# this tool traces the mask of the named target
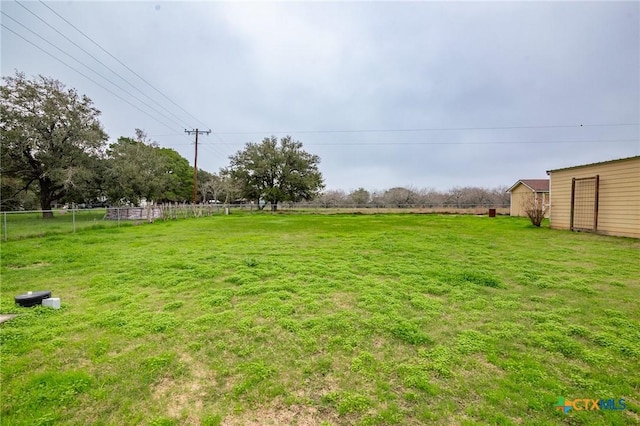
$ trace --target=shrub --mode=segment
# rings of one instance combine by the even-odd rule
[[[548,206],[543,203],[536,195],[532,194],[532,196],[525,199],[522,204],[523,209],[533,225],[539,228],[548,210]]]

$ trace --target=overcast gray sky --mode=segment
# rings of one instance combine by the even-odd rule
[[[303,143],[306,150],[320,156],[327,189],[383,189],[401,185],[445,190],[453,186],[509,186],[521,178],[546,178],[546,170],[640,154],[640,2],[257,2],[19,2],[2,0],[1,67],[4,76],[16,70],[55,78],[93,99],[111,141],[142,128],[162,146],[174,148],[193,164],[193,137],[184,135],[184,128],[212,129],[212,135],[200,137],[198,167],[214,173],[228,164],[228,156],[265,136],[289,134]],[[99,45],[141,77],[143,81],[102,50]],[[90,36],[86,38],[68,23]]]

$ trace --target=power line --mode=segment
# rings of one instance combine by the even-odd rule
[[[148,116],[169,129],[173,131],[173,128],[132,103],[80,71],[63,61],[62,60],[8,27],[4,24],[0,24],[4,28],[41,51],[79,74],[95,84]],[[90,67],[51,43],[35,32],[26,27],[21,23],[5,13],[1,11],[0,12],[4,15],[18,24],[63,53],[81,65],[82,65],[107,81],[124,91],[125,90]],[[177,133],[173,133],[165,136],[175,135],[179,135],[186,138],[185,134]],[[192,143],[190,142],[183,144],[170,144],[173,145],[189,145]],[[149,106],[152,109],[167,118],[166,116],[153,108]],[[145,102],[137,99],[144,104],[148,106]]]
[[[148,136],[159,137],[178,136],[183,135],[182,133],[169,133],[165,134],[156,134],[150,135]],[[237,145],[237,143],[233,143],[222,141],[222,144],[228,146]],[[212,133],[215,137],[216,135],[216,133],[212,131]]]
[[[502,144],[507,145],[530,144],[555,144],[608,143],[640,142],[638,139],[616,139],[612,140],[544,140],[522,141],[480,141],[476,142],[464,141],[422,141],[412,142],[398,141],[376,142],[360,141],[362,142],[330,142],[324,143],[320,142],[316,143],[306,143],[303,145],[324,146],[349,146],[389,145],[470,145],[498,145]],[[238,142],[232,144],[230,143],[224,144],[228,146],[245,144],[247,142]],[[150,135],[153,136],[171,136],[179,134],[168,134],[166,135]],[[183,144],[171,144],[174,145],[190,145],[192,142]],[[211,145],[206,144],[202,144],[203,147],[211,147]]]
[[[557,144],[574,143],[578,144],[585,143],[604,143],[627,142],[640,142],[638,139],[617,139],[615,140],[575,140],[535,141],[482,141],[478,142],[460,141],[452,141],[448,142],[436,141],[408,142],[363,142],[309,143],[305,143],[305,145],[326,146],[343,146],[348,145],[357,146],[364,145],[368,146],[373,145],[498,145],[502,144],[507,145],[530,144]]]
[[[638,126],[640,123],[627,123],[625,124],[585,124],[530,126],[480,127],[466,127],[398,129],[312,130],[285,131],[275,132],[217,132],[213,133],[224,145],[231,146],[232,144],[225,143],[219,135],[230,134],[244,135],[255,134],[280,134],[289,133],[312,134],[351,133],[378,133],[448,131],[491,130],[538,129],[596,127],[633,126]],[[513,144],[546,143],[577,143],[622,142],[636,142],[636,140],[614,140],[612,141],[555,141],[471,142],[374,142],[320,143],[307,145],[441,145],[450,144],[454,145]],[[162,96],[192,118],[201,123],[203,122],[183,108],[137,73],[109,52],[89,36],[83,32],[41,0],[41,4],[77,31]],[[71,40],[32,11],[17,1],[19,5],[109,70],[121,79],[175,117],[178,117],[156,101],[143,92],[101,61]],[[74,68],[70,67],[88,79],[167,127],[167,125],[101,85]],[[122,88],[87,66],[92,71],[121,90]],[[154,109],[139,99],[135,98],[152,109]],[[24,40],[28,41],[16,33],[9,30]],[[29,43],[44,51],[30,41]],[[85,66],[83,63],[72,57],[76,61]],[[53,56],[45,51],[49,56]]]
[[[113,59],[163,97],[178,108],[196,121],[208,127],[204,122],[196,117],[169,97],[164,93],[153,85],[147,80],[119,59],[88,35],[78,28],[48,5],[41,0],[39,2],[54,14],[74,29],[88,40]],[[225,144],[225,142],[218,134],[214,132],[214,136],[222,143]],[[129,83],[133,87],[149,99],[154,100],[139,89]],[[163,107],[159,103],[155,102],[168,112],[169,110]],[[175,114],[171,113],[174,117],[178,117]]]
[[[221,144],[216,144],[216,145],[200,142],[199,146],[209,150],[214,153],[219,155],[226,156],[228,155],[226,150],[222,149],[224,147],[228,147],[232,149],[236,149],[234,147],[245,142],[233,143],[224,142]],[[167,137],[176,136],[187,137],[182,133],[169,133],[165,134],[151,134],[147,136],[154,137]],[[182,146],[194,144],[190,139],[189,142],[183,143],[172,143],[167,145],[174,146]],[[216,135],[212,130],[211,134]]]
[[[635,126],[639,126],[640,123],[617,123],[615,124],[572,124],[564,125],[510,126],[476,127],[453,127],[431,128],[390,129],[357,129],[351,130],[347,129],[339,130],[300,130],[278,131],[230,131],[216,132],[221,135],[231,135],[268,134],[272,135],[279,134],[312,134],[335,133],[384,133],[407,132],[449,131],[486,130],[506,130],[529,129],[575,128],[590,127],[612,127]]]
[[[147,112],[143,110],[129,101],[96,81],[82,72],[78,70],[42,48],[11,29],[4,24],[0,23],[0,27],[1,26],[26,42],[30,44],[59,62],[76,72],[95,84],[143,113],[169,129],[173,131],[173,128],[165,123],[159,120],[155,117]]]
[[[65,39],[89,56],[131,87],[158,105],[178,120],[170,119],[170,120],[175,122],[181,126],[185,124],[180,118],[151,98],[114,70],[102,61],[72,40],[59,30],[46,21],[37,14],[18,1],[16,3],[50,28]],[[135,98],[139,101],[143,103],[139,98]],[[154,111],[159,112],[152,107],[151,107]],[[161,113],[160,114],[166,117],[167,116]],[[134,96],[129,93],[129,96]],[[115,85],[112,81],[111,83]],[[122,90],[126,92],[123,88]]]
[[[131,97],[171,122],[178,124],[178,126],[183,124],[173,119],[147,103],[145,101],[130,93],[121,86],[106,77],[97,71],[54,44],[36,32],[32,30],[14,18],[8,15],[4,11],[0,11],[4,16],[10,19],[22,27],[65,55],[94,73],[106,81],[119,89]]]
[[[209,152],[219,157],[223,157],[225,158],[229,157],[227,150],[221,149],[220,145],[215,145],[204,143],[200,143],[200,147]]]
[[[140,75],[112,54],[89,36],[82,31],[66,19],[44,2],[40,0],[40,3],[86,38],[92,43],[104,52],[137,77],[162,96],[189,116],[201,124],[205,124],[178,104]]]
[[[226,142],[219,138],[212,130],[212,134],[218,138],[222,143],[214,145],[213,144],[201,143],[200,147],[212,153],[226,158],[230,155],[228,149],[235,150],[237,145],[242,143],[232,143]],[[182,133],[169,133],[165,134],[156,134],[148,135],[151,137],[159,137],[182,136],[186,136]],[[190,145],[193,143],[191,141],[187,143],[173,143],[167,145],[171,146],[179,146]]]
[[[6,29],[23,40],[64,65],[76,72],[90,81],[156,121],[171,131],[175,128],[165,123],[116,93],[112,90],[96,81],[92,78],[85,74],[36,44],[5,25],[1,25]],[[100,77],[138,101],[166,119],[179,125],[184,124],[169,117],[139,98],[135,96],[97,71],[45,39],[39,34],[28,28],[20,22],[3,12],[1,13],[13,21],[61,52],[73,60],[91,71]],[[44,21],[36,14],[22,5],[16,2],[26,10],[43,22],[59,34],[79,48],[121,79],[131,85],[130,83],[92,55],[72,41],[59,31]],[[148,98],[167,111],[167,109],[143,93]],[[169,111],[175,118],[177,116]],[[186,138],[184,134],[179,135]]]

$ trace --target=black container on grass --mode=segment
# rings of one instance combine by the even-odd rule
[[[37,292],[32,292],[25,294],[19,295],[14,297],[15,303],[23,307],[30,307],[42,304],[42,300],[46,299],[51,297],[51,291],[35,291]]]

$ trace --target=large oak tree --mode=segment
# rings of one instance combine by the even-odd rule
[[[270,203],[272,212],[276,210],[279,202],[309,200],[315,198],[324,186],[323,179],[318,167],[320,160],[318,156],[307,153],[302,148],[302,143],[294,140],[289,136],[281,138],[278,144],[277,137],[264,138],[261,143],[248,143],[243,150],[230,157],[231,161],[228,172],[237,183],[242,196],[250,200],[261,200]]]
[[[157,143],[149,139],[143,130],[135,129],[136,138],[120,137],[116,143],[111,144],[107,152],[107,171],[105,177],[105,191],[110,203],[117,205],[131,203],[137,205],[143,200],[150,202],[185,201],[191,198],[192,190],[192,169],[187,160],[174,150],[167,148],[160,148]]]
[[[98,119],[100,113],[88,97],[79,95],[75,89],[68,89],[59,81],[42,76],[30,80],[22,73],[17,72],[15,76],[3,77],[3,83],[0,87],[1,172],[3,177],[14,179],[21,191],[34,190],[38,195],[44,217],[52,217],[50,210],[53,202],[66,198],[83,197],[84,189],[95,190],[96,163],[102,154],[107,137]]]

